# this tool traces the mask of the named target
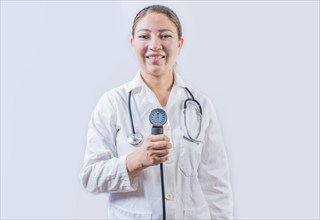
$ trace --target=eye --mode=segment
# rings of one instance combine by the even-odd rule
[[[166,34],[165,35],[161,35],[161,39],[165,39],[172,38],[172,35]]]
[[[148,39],[150,37],[147,35],[139,35],[138,38],[144,39]]]

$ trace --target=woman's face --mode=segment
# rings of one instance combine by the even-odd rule
[[[179,41],[177,29],[175,25],[166,15],[158,13],[148,13],[138,22],[134,31],[134,36],[130,39],[132,47],[139,63],[142,73],[147,74],[151,74],[157,76],[168,74],[173,72],[173,66],[180,51],[183,44],[183,37]]]

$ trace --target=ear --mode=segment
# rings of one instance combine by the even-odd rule
[[[179,41],[178,47],[179,49],[179,54],[181,50],[184,43],[184,37],[182,36]]]
[[[132,35],[130,38],[130,44],[133,48],[134,46],[134,41],[133,43],[134,40]]]
[[[182,36],[179,41],[179,48],[181,49],[183,45],[184,41],[184,37]]]

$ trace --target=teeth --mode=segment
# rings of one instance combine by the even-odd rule
[[[164,56],[145,56],[148,58],[156,58],[161,59],[159,58],[164,58]]]

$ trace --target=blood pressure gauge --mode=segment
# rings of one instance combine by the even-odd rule
[[[152,125],[158,127],[162,126],[166,123],[167,119],[167,117],[166,112],[162,109],[159,108],[152,110],[149,116],[149,119]]]

